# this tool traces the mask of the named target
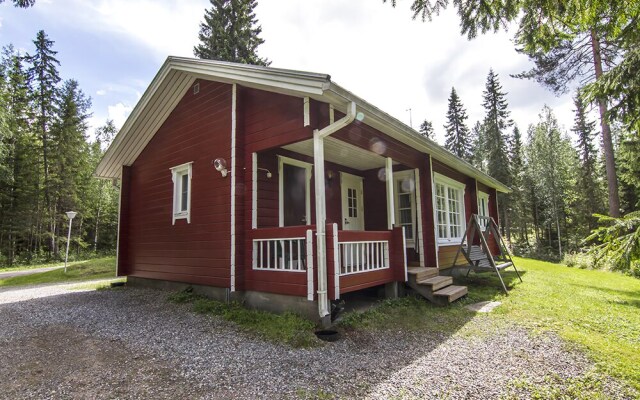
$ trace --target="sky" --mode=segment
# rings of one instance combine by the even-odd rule
[[[522,131],[537,121],[544,104],[552,108],[562,127],[569,131],[573,120],[573,106],[571,94],[558,97],[535,82],[509,77],[532,67],[527,57],[517,53],[512,42],[513,31],[482,35],[470,41],[459,33],[459,22],[454,10],[448,10],[429,23],[411,19],[410,1],[398,0],[397,8],[378,0],[261,0],[255,10],[265,42],[259,49],[259,54],[273,62],[270,66],[330,74],[333,81],[416,129],[425,118],[433,122],[437,140],[443,144],[448,96],[454,86],[469,116],[467,123],[470,128],[483,119],[482,94],[490,67],[497,72],[507,96],[511,117]],[[208,0],[36,0],[36,5],[28,9],[14,8],[8,0],[0,5],[0,46],[11,44],[23,52],[33,52],[33,40],[39,30],[44,30],[55,45],[62,79],[77,79],[85,94],[92,98],[91,132],[112,118],[117,127],[121,127],[168,55],[191,57],[205,9],[211,7]]]

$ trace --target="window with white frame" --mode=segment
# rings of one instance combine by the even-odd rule
[[[415,247],[415,226],[416,216],[415,193],[415,189],[414,170],[400,172],[394,173],[395,190],[396,220],[396,225],[401,226],[405,228],[406,242],[408,247]]]
[[[489,196],[486,192],[478,191],[478,215],[484,217],[489,217],[489,210],[488,206],[489,200]],[[483,229],[486,228],[487,220],[483,218],[479,219],[480,224]]]
[[[434,177],[435,187],[436,213],[437,232],[438,242],[443,244],[459,242],[464,234],[465,227],[464,212],[464,193],[465,185],[459,182],[436,173]]]
[[[172,178],[174,186],[173,191],[173,206],[172,221],[174,225],[177,219],[186,219],[188,224],[190,221],[190,209],[192,185],[191,186],[192,168],[192,162],[190,162],[171,168]]]

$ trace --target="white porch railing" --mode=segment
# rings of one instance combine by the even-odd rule
[[[296,237],[292,238],[268,239],[253,239],[253,269],[260,270],[297,271],[302,272],[306,271],[307,246],[305,237]]]
[[[346,275],[390,268],[389,255],[389,242],[385,240],[379,240],[377,241],[360,241],[338,242],[340,259],[340,275]]]

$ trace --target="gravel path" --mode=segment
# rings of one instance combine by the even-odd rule
[[[554,335],[529,336],[523,329],[513,329],[499,336],[466,338],[461,336],[430,336],[401,332],[390,332],[384,335],[366,334],[351,335],[339,342],[308,350],[294,349],[265,342],[237,331],[231,323],[189,312],[187,307],[167,303],[165,292],[129,288],[122,290],[98,291],[67,290],[77,284],[0,290],[0,393],[0,398],[171,398],[252,399],[337,397],[378,399],[401,398],[488,399],[504,395],[511,380],[517,377],[540,383],[545,377],[557,375],[561,379],[582,376],[594,367],[582,355],[567,350]],[[610,388],[612,398],[624,398],[613,381]]]
[[[30,275],[40,273],[47,272],[52,270],[59,269],[64,267],[64,265],[59,265],[61,266],[48,267],[29,269],[25,270],[15,271],[0,272],[0,279],[5,279],[18,276]]]

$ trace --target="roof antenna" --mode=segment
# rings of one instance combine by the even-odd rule
[[[409,112],[410,122],[410,127],[413,128],[412,123],[412,110],[411,108],[407,108],[409,109],[404,110]]]

